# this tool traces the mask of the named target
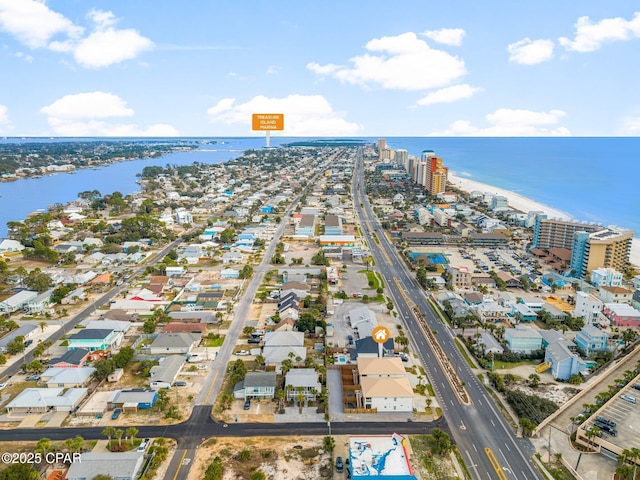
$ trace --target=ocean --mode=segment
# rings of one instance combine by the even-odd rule
[[[419,156],[423,150],[433,150],[452,171],[480,182],[513,191],[531,199],[569,213],[578,220],[618,226],[634,230],[640,236],[640,138],[611,137],[607,138],[478,138],[386,137],[387,147],[395,149],[405,149],[412,155]],[[52,204],[72,201],[80,191],[97,189],[103,194],[119,191],[126,195],[137,190],[136,176],[147,165],[185,165],[197,161],[203,163],[217,163],[238,157],[244,150],[264,147],[264,137],[247,137],[243,138],[214,138],[218,144],[202,145],[201,149],[191,152],[176,152],[157,159],[122,162],[94,170],[90,169],[79,170],[74,174],[59,173],[51,176],[0,183],[0,238],[6,236],[6,222],[23,220],[27,214]],[[271,136],[271,146],[307,139]],[[377,143],[377,138],[354,138],[367,143]],[[8,139],[0,141],[34,141],[34,139]],[[39,141],[61,141],[42,139]]]

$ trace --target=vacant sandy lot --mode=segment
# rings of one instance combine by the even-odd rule
[[[332,478],[331,455],[322,452],[322,437],[291,437],[285,438],[257,437],[233,439],[211,439],[199,448],[188,478],[195,480],[203,478],[207,467],[211,464],[217,455],[222,460],[224,480],[234,480],[238,478],[249,478],[252,473],[257,470],[262,471],[271,480],[313,480],[327,478]],[[249,451],[241,457],[241,451]]]

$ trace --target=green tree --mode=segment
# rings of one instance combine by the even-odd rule
[[[120,429],[117,429],[114,434],[115,438],[118,439],[118,446],[121,447],[121,440],[124,434],[124,430]]]
[[[116,429],[112,426],[106,426],[102,431],[102,435],[106,436],[108,438],[108,442],[110,443],[112,438],[114,437]]]
[[[449,435],[445,432],[438,428],[434,428],[431,435],[433,440],[433,449],[434,453],[439,454],[444,454],[448,452],[452,447]]]
[[[334,451],[335,447],[335,440],[333,436],[325,436],[323,439],[323,449],[328,452],[330,453]]]
[[[540,382],[540,376],[534,373],[532,373],[528,378],[529,382],[529,386],[532,388],[537,388]]]
[[[157,396],[156,402],[155,404],[160,411],[163,413],[169,402],[168,393],[166,389],[160,389]]]
[[[17,336],[16,338],[7,344],[6,348],[7,352],[11,355],[16,355],[25,350],[24,340],[24,336]]]
[[[130,427],[126,429],[125,434],[126,436],[130,438],[130,439],[132,446],[134,442],[136,437],[139,432],[140,431],[136,428],[134,427]]]
[[[264,480],[266,479],[266,475],[261,471],[257,470],[258,471],[254,471],[251,475],[250,480]]]
[[[0,471],[0,480],[37,480],[39,477],[38,471],[36,470],[30,465],[26,463],[15,463],[17,464],[12,464]]]
[[[207,468],[204,475],[204,480],[222,480],[223,476],[223,467],[221,458],[218,456],[216,456],[211,464]]]
[[[116,368],[115,363],[113,359],[102,359],[97,361],[93,364],[94,370],[93,375],[96,379],[100,381],[104,381],[110,374],[114,372]]]

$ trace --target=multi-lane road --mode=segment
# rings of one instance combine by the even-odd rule
[[[453,331],[447,326],[440,322],[428,303],[426,297],[376,219],[365,193],[362,152],[360,148],[356,161],[352,186],[354,202],[364,236],[370,247],[377,269],[381,273],[401,319],[434,387],[456,444],[473,477],[479,479],[510,479],[527,480],[541,478],[531,460],[534,450],[528,439],[516,438],[476,377],[461,356],[455,344]],[[471,400],[470,404],[462,404],[444,373],[416,318],[413,314],[409,303],[414,303],[420,311],[464,385]],[[379,242],[374,241],[374,233]]]

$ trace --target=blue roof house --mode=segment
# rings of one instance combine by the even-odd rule
[[[593,353],[600,352],[606,350],[606,346],[608,338],[607,333],[592,325],[586,325],[575,335],[575,342],[580,349],[585,352],[586,355],[590,355]]]
[[[554,342],[545,349],[545,362],[551,366],[551,372],[554,378],[558,380],[567,380],[573,375],[578,374],[583,371],[587,370],[586,364],[575,354],[570,351],[564,342]]]

